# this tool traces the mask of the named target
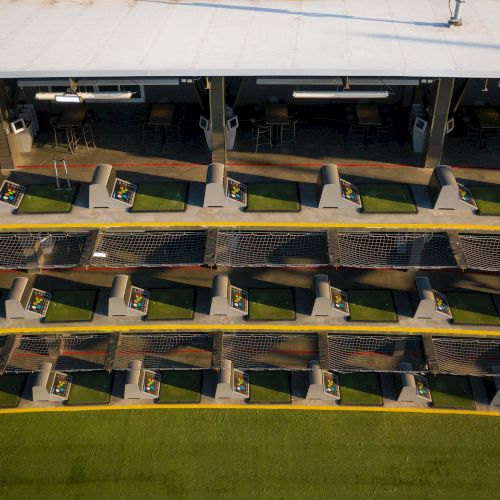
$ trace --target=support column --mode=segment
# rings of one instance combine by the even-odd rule
[[[446,131],[446,124],[448,120],[449,111],[454,87],[454,78],[440,78],[438,82],[435,95],[431,125],[425,163],[425,168],[433,168],[440,163]]]
[[[225,90],[224,77],[212,77],[211,80],[209,96],[210,104],[210,117],[212,137],[212,163],[219,163],[226,164],[225,127]]]
[[[9,126],[7,120],[7,109],[8,107],[4,81],[0,80],[0,169],[14,169],[14,163],[8,142]]]

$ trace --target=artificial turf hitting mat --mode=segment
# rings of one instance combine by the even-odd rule
[[[469,186],[472,192],[477,205],[479,214],[484,215],[500,215],[500,186]]]
[[[387,290],[347,290],[350,310],[350,321],[393,322],[398,321],[391,291]]]
[[[339,373],[339,380],[341,397],[340,404],[349,405],[360,405],[377,406],[383,403],[378,375],[375,373],[368,372],[366,373],[358,372],[356,373]]]
[[[446,295],[453,317],[453,323],[460,324],[471,324],[494,325],[500,325],[500,320],[492,296],[486,293],[464,292],[447,292]]]
[[[432,405],[437,408],[448,408],[474,410],[476,405],[473,400],[468,378],[464,376],[444,375],[429,375],[428,380],[432,398]]]
[[[75,197],[78,190],[78,184],[72,184],[71,189],[67,189],[65,182],[61,181],[61,188],[58,190],[55,184],[35,184],[27,186],[26,192],[17,210],[17,213],[24,214],[49,213],[64,213],[70,211]]]
[[[359,184],[358,186],[364,212],[370,213],[416,213],[417,209],[409,186],[405,184]]]
[[[346,412],[239,410],[223,409],[155,410],[67,412],[0,415],[0,440],[2,444],[1,493],[4,498],[56,499],[141,498],[170,498],[196,500],[245,499],[321,499],[334,498],[416,499],[439,498],[490,500],[498,497],[500,476],[497,472],[500,431],[499,418],[482,416]],[[322,463],[336,473],[326,473]]]
[[[151,320],[186,319],[192,319],[194,315],[195,288],[171,288],[167,289],[152,289],[150,293],[148,311],[146,319]]]
[[[249,289],[249,307],[248,318],[251,320],[295,320],[296,314],[294,304],[294,294],[292,289],[284,288],[277,288],[273,289]]]
[[[273,182],[269,183],[259,182],[250,182],[247,186],[247,211],[261,212],[296,212],[300,211],[299,191],[297,183],[287,182]]]
[[[133,205],[130,209],[131,212],[152,212],[175,211],[184,211],[186,208],[186,201],[188,189],[188,182],[168,182],[164,183],[138,183]]]
[[[61,322],[84,321],[91,321],[93,316],[98,292],[97,290],[62,290],[52,292],[52,297],[44,321],[47,322]]]
[[[199,403],[201,399],[201,392],[202,371],[198,370],[172,370],[161,372],[160,394],[157,403]]]
[[[266,370],[260,371],[257,370],[253,371],[249,371],[249,381],[250,389],[248,402],[258,404],[282,404],[291,403],[291,389],[290,374],[288,371],[276,370]]]
[[[103,404],[109,403],[111,390],[112,386],[113,374],[106,371],[93,371],[91,372],[80,372],[72,373],[72,383],[69,397],[66,403],[68,405]]]
[[[0,408],[17,407],[19,403],[26,380],[26,374],[5,374],[0,376]]]

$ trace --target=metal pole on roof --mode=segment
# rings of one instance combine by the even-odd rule
[[[462,8],[462,4],[465,3],[465,0],[455,0],[455,10],[452,16],[449,20],[448,23],[450,27],[453,26],[462,26],[461,13]]]

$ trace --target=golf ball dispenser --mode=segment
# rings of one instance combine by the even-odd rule
[[[26,191],[25,187],[10,181],[4,180],[0,188],[0,206],[10,209],[17,209],[19,206],[23,198]]]
[[[124,399],[155,399],[159,397],[161,381],[161,377],[160,373],[150,370],[144,368],[141,360],[134,360],[129,363],[124,392]]]
[[[432,403],[432,398],[428,382],[426,377],[422,375],[412,373],[412,363],[404,362],[399,364],[401,372],[399,375],[399,394],[397,398],[397,402],[413,402]]]
[[[218,381],[215,396],[216,399],[226,399],[237,398],[244,399],[249,397],[249,389],[250,387],[248,373],[245,371],[237,369],[233,367],[232,361],[223,358],[221,368],[218,373]]]
[[[34,318],[41,319],[45,317],[52,297],[51,293],[30,286],[28,277],[19,277],[14,279],[13,283],[10,289],[5,303],[6,319],[23,319]]]
[[[96,166],[92,180],[89,189],[89,208],[100,208],[125,207],[129,208],[133,205],[137,189],[137,185],[129,181],[117,178],[112,166],[108,164],[101,164]]]
[[[147,314],[150,295],[149,291],[143,289],[132,285],[128,275],[115,275],[113,281],[109,300],[108,301],[108,316],[143,316]]]
[[[227,275],[218,275],[213,278],[212,287],[212,293],[210,315],[239,316],[243,316],[248,314],[248,291],[232,285]]]
[[[67,400],[69,396],[72,384],[72,377],[65,373],[57,371],[52,371],[52,363],[48,362],[42,362],[37,372],[34,384],[32,388],[32,397],[34,402],[45,401],[62,402]]]
[[[415,313],[413,318],[420,319],[452,319],[452,314],[445,294],[439,292],[433,289],[432,288],[429,278],[425,277],[417,277],[415,280],[415,292],[413,296],[416,300],[416,304],[414,304]]]
[[[309,385],[306,397],[307,400],[338,401],[340,398],[340,387],[338,377],[337,375],[329,371],[321,369],[318,360],[309,361]]]
[[[472,193],[469,188],[457,182],[454,175],[451,167],[446,165],[439,165],[434,170],[431,176],[428,186],[434,210],[447,210],[474,211],[478,208]]]
[[[247,188],[246,184],[231,178],[227,177],[224,164],[214,163],[209,165],[206,180],[204,201],[203,208],[214,207],[225,207],[227,208],[237,206],[243,208],[247,207]]]
[[[318,274],[314,276],[314,293],[315,297],[311,316],[341,316],[346,317],[350,315],[350,310],[348,297],[346,292],[337,288],[330,286],[328,275]]]
[[[321,167],[317,181],[318,195],[318,208],[344,208],[358,210],[362,205],[359,190],[357,186],[339,177],[338,168],[336,164],[326,164]]]

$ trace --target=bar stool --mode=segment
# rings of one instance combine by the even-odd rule
[[[268,145],[272,151],[273,146],[272,141],[272,133],[273,127],[270,125],[265,125],[252,118],[249,120],[252,124],[252,128],[255,134],[256,140],[256,145],[255,152],[257,152],[259,147]]]

